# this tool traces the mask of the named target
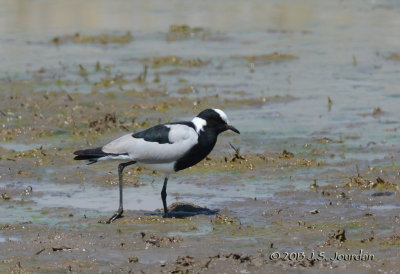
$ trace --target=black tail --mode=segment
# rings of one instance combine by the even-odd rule
[[[96,163],[100,158],[108,156],[112,156],[116,157],[121,156],[125,156],[129,154],[127,153],[117,154],[104,152],[101,147],[97,147],[99,148],[90,149],[80,150],[74,152],[75,155],[74,160],[89,160],[89,161],[88,165]]]
[[[92,162],[96,162],[98,158],[100,158],[106,156],[111,155],[113,154],[103,152],[101,147],[97,147],[99,148],[81,150],[75,151],[74,154],[75,155],[74,160],[88,160]]]

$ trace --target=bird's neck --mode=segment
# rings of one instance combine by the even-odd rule
[[[214,147],[216,143],[218,134],[215,130],[206,130],[204,131],[200,131],[198,139],[198,143],[191,148],[186,155],[176,162],[174,167],[175,171],[178,171],[192,166],[196,164],[205,158],[211,151]]]
[[[215,130],[211,129],[207,129],[204,131],[200,131],[198,139],[198,143],[200,147],[206,151],[208,150],[207,155],[206,153],[206,157],[211,150],[212,150],[216,143],[218,134]]]

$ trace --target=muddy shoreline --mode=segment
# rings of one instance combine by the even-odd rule
[[[33,104],[40,108],[44,104],[48,113],[57,112],[61,99],[75,118],[56,131],[52,130],[53,115],[47,115],[34,121],[35,127],[15,126],[13,130],[3,128],[2,135],[9,144],[18,143],[21,129],[36,133],[38,128],[43,133],[31,135],[33,144],[48,142],[30,150],[28,141],[23,149],[2,148],[0,204],[6,211],[1,218],[0,239],[1,243],[0,271],[42,272],[53,271],[69,272],[140,271],[145,273],[160,272],[184,273],[188,272],[250,272],[302,270],[317,272],[323,270],[363,272],[372,270],[394,271],[399,252],[400,237],[398,230],[400,220],[398,199],[400,182],[395,158],[391,158],[393,165],[387,165],[387,159],[375,160],[374,167],[359,168],[363,163],[343,169],[349,163],[345,156],[329,162],[325,155],[339,154],[347,140],[334,140],[327,138],[309,138],[307,146],[315,148],[298,151],[292,146],[280,152],[265,151],[253,154],[251,148],[232,134],[224,136],[214,152],[198,165],[175,176],[168,198],[174,218],[161,218],[160,175],[138,168],[131,168],[127,174],[125,200],[129,207],[130,198],[140,197],[133,206],[144,206],[143,201],[149,196],[152,210],[126,210],[123,218],[109,225],[99,223],[111,214],[116,197],[112,199],[108,196],[117,192],[117,178],[114,164],[88,166],[73,162],[71,152],[85,139],[97,142],[116,135],[114,131],[123,131],[126,123],[114,118],[101,118],[90,123],[90,113],[98,117],[110,117],[94,104],[88,106],[79,94],[70,94],[72,101],[65,95],[56,93],[47,98],[47,93],[36,92],[4,97],[2,107],[26,117],[31,109],[26,105]],[[103,104],[110,102],[109,112],[117,112],[125,103],[117,97],[104,97],[100,93],[99,98]],[[374,150],[389,154],[391,149],[374,144]],[[155,121],[149,116],[144,124],[128,124],[139,128]],[[185,103],[174,108],[174,114],[186,111]],[[289,175],[293,177],[277,188],[272,186]],[[318,180],[302,175],[319,171]],[[298,181],[307,180],[308,187],[298,188]],[[99,207],[106,199],[110,204],[104,208]],[[85,105],[85,112],[73,111]],[[143,96],[143,100],[150,103],[151,97]],[[281,104],[286,102],[272,101],[268,104]],[[211,192],[196,192],[213,188]],[[164,111],[169,116],[174,115],[168,110]]]
[[[400,155],[398,73],[400,60],[398,26],[399,4],[394,1],[290,1],[219,2],[205,1],[188,4],[184,1],[164,2],[98,2],[33,0],[29,1],[9,1],[1,6],[0,43],[2,51],[0,80],[0,272],[35,273],[95,272],[174,273],[225,273],[306,272],[397,273],[400,256]],[[224,110],[241,135],[224,133],[210,155],[196,166],[170,177],[167,201],[173,212],[173,218],[161,218],[161,174],[132,166],[126,169],[124,184],[124,217],[109,225],[102,224],[119,205],[116,163],[102,163],[88,166],[73,160],[73,150],[99,146],[129,132],[137,132],[156,124],[191,119],[205,108],[219,108]],[[77,14],[86,20],[76,20]]]
[[[305,270],[315,272],[325,270],[364,272],[372,269],[391,272],[395,268],[398,255],[399,236],[397,229],[399,223],[398,208],[381,210],[382,204],[398,203],[398,194],[373,195],[381,192],[360,191],[338,186],[329,186],[321,190],[299,191],[284,191],[267,200],[251,199],[241,202],[230,202],[215,215],[195,215],[191,217],[165,219],[155,212],[127,211],[124,218],[110,225],[98,224],[102,217],[90,218],[81,215],[82,211],[65,208],[51,208],[47,214],[65,215],[68,220],[53,225],[39,224],[31,222],[8,224],[1,227],[2,250],[6,252],[2,254],[1,263],[2,271],[20,271],[24,272],[63,271],[81,272],[92,271],[105,271],[182,272],[232,272],[245,270],[251,272]],[[374,259],[346,259],[345,255],[360,253],[372,255]],[[246,216],[241,216],[238,211],[257,218],[257,222],[250,222]],[[335,253],[341,254],[343,259],[335,259]],[[186,210],[189,214],[194,209],[190,207]]]

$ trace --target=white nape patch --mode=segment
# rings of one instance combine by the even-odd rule
[[[222,120],[224,120],[228,125],[229,123],[229,121],[227,116],[222,110],[218,109],[213,109],[214,111],[218,113]]]
[[[199,134],[201,130],[202,131],[204,126],[208,125],[207,124],[206,120],[203,119],[198,117],[194,117],[196,118],[193,118],[192,122],[195,126],[197,134],[198,132]]]

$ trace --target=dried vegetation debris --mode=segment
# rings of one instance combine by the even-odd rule
[[[168,55],[170,56],[166,56],[147,58],[143,58],[139,60],[142,62],[148,64],[150,64],[152,68],[158,68],[166,66],[172,66],[191,67],[202,67],[210,63],[210,61],[208,60],[203,60],[199,58],[190,59],[186,59],[179,57],[175,55]]]
[[[177,236],[161,236],[154,233],[150,233],[140,232],[142,240],[146,243],[146,246],[165,247],[176,243],[182,242],[182,238]]]
[[[62,246],[60,247],[52,247],[52,251],[54,252],[63,251],[69,251],[73,249],[70,247]]]
[[[170,42],[177,40],[180,40],[192,38],[199,38],[203,40],[210,36],[210,31],[208,31],[201,27],[191,27],[187,25],[183,24],[184,25],[171,25],[169,28],[169,32],[167,33],[166,40]]]
[[[83,35],[78,32],[71,35],[69,34],[61,36],[57,36],[52,39],[51,42],[57,45],[68,43],[94,44],[100,44],[104,45],[109,44],[125,44],[129,43],[134,40],[132,35],[129,31],[121,35],[115,34],[110,34],[88,35]]]
[[[125,79],[123,74],[115,74],[117,75],[103,77],[98,81],[93,83],[92,86],[92,91],[94,92],[99,91],[103,91],[107,92],[110,88],[114,88],[114,87],[119,90],[123,90],[123,85],[128,84],[129,84],[131,80]],[[110,97],[113,97],[112,93],[109,93]]]
[[[227,156],[211,157],[213,158],[207,157],[203,162],[202,160],[203,165],[198,165],[188,170],[190,170],[207,168],[208,171],[220,170],[220,169],[240,172],[252,170],[258,171],[265,170],[265,168],[294,168],[315,167],[324,166],[327,164],[323,161],[319,161],[305,153],[300,153],[296,155],[293,153],[285,150],[281,153],[273,152],[268,152],[252,154],[241,153],[238,147],[231,146],[234,151],[233,155]]]
[[[396,53],[391,53],[385,58],[388,60],[390,60],[400,62],[400,54]]]
[[[21,151],[16,151],[12,149],[0,149],[2,153],[0,160],[5,160],[8,162],[3,162],[3,167],[8,169],[12,173],[3,173],[4,178],[12,179],[13,177],[20,178],[35,178],[33,177],[41,178],[43,174],[42,169],[37,167],[40,167],[50,165],[57,163],[62,159],[66,157],[70,156],[70,152],[68,148],[63,148],[53,147],[43,148],[42,146],[38,148],[29,149]]]
[[[145,88],[141,91],[132,89],[120,91],[92,92],[89,97],[87,94],[50,91],[39,91],[31,92],[26,89],[27,83],[17,82],[7,86],[15,90],[13,96],[0,96],[0,108],[4,114],[0,118],[0,141],[10,141],[16,139],[20,136],[24,136],[24,142],[34,142],[41,138],[69,136],[100,136],[114,128],[125,131],[136,131],[161,122],[167,122],[172,117],[166,117],[164,121],[159,120],[159,112],[165,112],[174,111],[174,118],[185,115],[189,112],[195,113],[207,107],[224,105],[226,109],[245,105],[250,106],[261,105],[267,102],[286,102],[294,99],[291,95],[254,98],[224,98],[220,96],[203,96],[195,99],[185,96],[177,98],[169,96],[164,90]],[[129,81],[118,75],[96,82],[96,89],[100,89],[108,85],[113,85],[117,82]],[[139,115],[137,110],[153,110],[157,112],[152,115]],[[26,140],[25,136],[29,136],[30,140]]]
[[[144,169],[140,167],[134,167],[136,168],[131,168],[127,173],[127,178],[124,178],[124,185],[134,187],[136,188],[145,186],[148,185],[144,182],[140,180],[140,175],[143,173]],[[117,175],[110,171],[106,174],[101,174],[92,176],[93,180],[93,181],[100,182],[104,182],[100,185],[104,187],[109,187],[114,185],[118,185],[119,181],[118,179],[118,175]],[[115,168],[114,165],[113,168]]]
[[[258,252],[254,254],[233,252],[229,253],[220,253],[214,256],[202,257],[197,257],[188,255],[184,256],[179,256],[175,261],[162,266],[164,271],[168,271],[170,273],[193,273],[212,272],[221,273],[225,272],[256,273],[263,271],[271,271],[273,268],[276,271],[289,268],[302,268],[319,266],[320,267],[332,268],[332,263],[327,261],[322,261],[315,259],[293,260],[286,260],[282,258],[275,260],[270,259],[267,253],[263,252]]]
[[[4,192],[5,193],[1,193],[0,197],[2,197],[0,198],[6,201],[10,200],[11,198],[8,194]]]
[[[175,263],[178,265],[185,266],[183,267],[193,266],[195,264],[195,260],[194,257],[190,256],[186,255],[188,256],[182,256],[182,257],[180,256],[178,257]]]
[[[360,116],[365,117],[371,116],[375,118],[379,118],[380,117],[384,114],[385,114],[385,111],[380,107],[376,107],[376,109],[375,107],[371,113],[363,113],[359,114]]]
[[[277,52],[272,52],[274,53],[257,55],[252,55],[244,57],[249,63],[252,63],[258,65],[267,65],[273,63],[279,63],[288,61],[292,61],[297,59],[300,58],[292,54],[281,53]]]
[[[337,230],[332,232],[328,234],[328,239],[325,243],[325,246],[341,246],[342,243],[346,241],[346,231],[343,229],[339,229]]]
[[[121,219],[116,220],[116,222],[123,224],[147,224],[145,225],[152,224],[163,224],[165,227],[165,224],[174,224],[179,223],[182,221],[180,219],[170,218],[163,218],[162,216],[156,215],[147,215],[149,216],[129,217],[125,217]]]
[[[213,225],[233,225],[233,226],[241,224],[237,218],[224,215],[217,214],[215,218],[213,218],[210,220]]]
[[[365,178],[359,174],[355,177],[349,177],[349,179],[345,181],[344,182],[345,186],[348,188],[356,187],[364,189],[375,189],[375,188],[383,190],[400,190],[400,183],[395,183],[393,182],[389,179],[382,179],[384,178],[378,176],[375,180],[373,180]],[[374,195],[377,196],[386,196],[384,195]]]
[[[89,128],[93,129],[98,132],[103,131],[106,129],[115,128],[117,128],[117,123],[119,123],[120,124],[116,117],[116,115],[114,112],[113,114],[108,113],[103,117],[105,118],[89,121]]]
[[[222,41],[228,39],[225,35],[214,33],[210,30],[202,27],[191,27],[185,24],[180,25],[171,25],[167,34],[166,35],[166,41],[170,42],[183,40],[194,39],[205,41]]]
[[[393,234],[387,237],[380,240],[379,244],[382,246],[400,246],[400,236],[399,232],[394,232]]]
[[[375,237],[375,235],[374,231],[371,231],[369,236],[360,240],[361,243],[369,243],[373,241],[374,241]]]
[[[291,152],[286,150],[283,150],[283,151],[280,157],[283,158],[290,159],[296,157],[293,155],[295,154]]]

